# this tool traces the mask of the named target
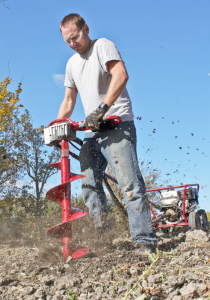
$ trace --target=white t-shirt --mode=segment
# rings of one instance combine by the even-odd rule
[[[81,55],[77,53],[70,58],[67,64],[64,85],[71,88],[77,88],[80,95],[86,116],[92,113],[102,102],[107,92],[112,76],[107,69],[106,63],[112,60],[123,61],[114,43],[104,38],[102,38],[97,40],[91,41],[91,46],[86,52]],[[124,122],[133,120],[133,115],[131,102],[126,87],[118,98],[108,111],[105,116],[114,115],[120,116]]]

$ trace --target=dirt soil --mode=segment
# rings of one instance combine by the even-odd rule
[[[59,242],[53,239],[49,240],[44,243],[27,245],[20,241],[6,242],[0,245],[0,299],[8,300],[19,299],[37,299],[56,300],[63,299],[76,300],[89,299],[93,300],[118,299],[122,300],[129,299],[171,299],[175,300],[190,299],[210,299],[210,230],[192,230],[180,228],[175,232],[169,233],[157,233],[159,237],[158,250],[156,254],[151,257],[147,253],[142,254],[134,245],[131,240],[121,233],[112,232],[101,241],[96,242],[88,236],[80,242],[84,246],[89,247],[90,251],[88,255],[76,260],[69,259],[63,262],[62,255],[62,248]]]

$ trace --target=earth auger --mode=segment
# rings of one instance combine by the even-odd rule
[[[43,129],[45,144],[49,146],[58,146],[61,150],[61,161],[50,165],[55,168],[61,171],[61,184],[48,191],[46,195],[49,200],[62,205],[62,223],[54,226],[47,231],[50,236],[63,239],[63,256],[65,261],[70,255],[74,259],[82,257],[88,253],[88,249],[78,245],[71,244],[72,234],[72,221],[78,219],[87,215],[87,212],[71,206],[71,182],[72,182],[85,176],[74,174],[70,171],[70,163],[69,154],[74,158],[79,160],[79,156],[69,151],[69,141],[78,151],[79,149],[71,142],[75,142],[81,146],[83,142],[76,137],[76,131],[81,131],[90,129],[84,126],[84,122],[73,122],[69,119],[64,118],[59,120],[52,121],[47,128]],[[186,185],[164,187],[148,190],[147,189],[146,193],[159,192],[160,196],[160,204],[149,201],[152,218],[152,224],[156,229],[160,228],[166,230],[175,226],[188,226],[193,229],[208,228],[208,221],[206,212],[202,209],[197,210],[199,185],[197,184],[184,184]],[[118,184],[116,179],[106,173],[104,175],[104,183],[114,203],[120,212],[126,217],[128,217],[126,208],[122,204],[115,195],[107,179],[111,180],[113,183]],[[108,122],[110,126],[114,126],[122,121],[118,116],[109,116],[102,124],[101,129],[106,128]],[[153,207],[160,212],[156,215],[152,208]],[[197,188],[192,187],[197,185]]]
[[[62,205],[62,223],[56,225],[47,230],[47,234],[52,237],[59,238],[63,238],[63,257],[65,261],[70,256],[74,259],[80,258],[87,254],[89,251],[87,248],[71,243],[72,235],[72,221],[83,217],[87,215],[87,212],[73,207],[71,205],[71,182],[86,177],[83,175],[79,175],[75,174],[70,171],[69,146],[69,141],[73,141],[77,139],[76,136],[76,131],[81,131],[91,129],[85,127],[84,122],[74,122],[66,118],[54,120],[42,131],[44,140],[46,145],[51,146],[58,146],[61,150],[61,161],[51,164],[51,166],[61,171],[61,184],[58,185],[49,190],[46,194],[47,199],[55,203]],[[106,121],[112,120],[112,124],[117,124],[121,122],[121,118],[114,116],[110,116],[106,118]]]

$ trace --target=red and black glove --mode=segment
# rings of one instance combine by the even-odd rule
[[[84,122],[85,126],[90,128],[92,131],[96,131],[99,130],[99,121],[102,120],[103,116],[105,115],[109,108],[107,104],[103,102],[102,102],[97,109],[90,114],[86,119]]]

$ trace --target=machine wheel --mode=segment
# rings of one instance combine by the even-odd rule
[[[193,229],[200,229],[201,227],[201,221],[200,216],[198,212],[190,212],[189,217],[189,226]]]
[[[208,220],[207,215],[205,211],[206,210],[200,209],[196,212],[200,215],[198,216],[200,216],[201,226],[203,229],[207,229],[209,224],[208,225]]]

